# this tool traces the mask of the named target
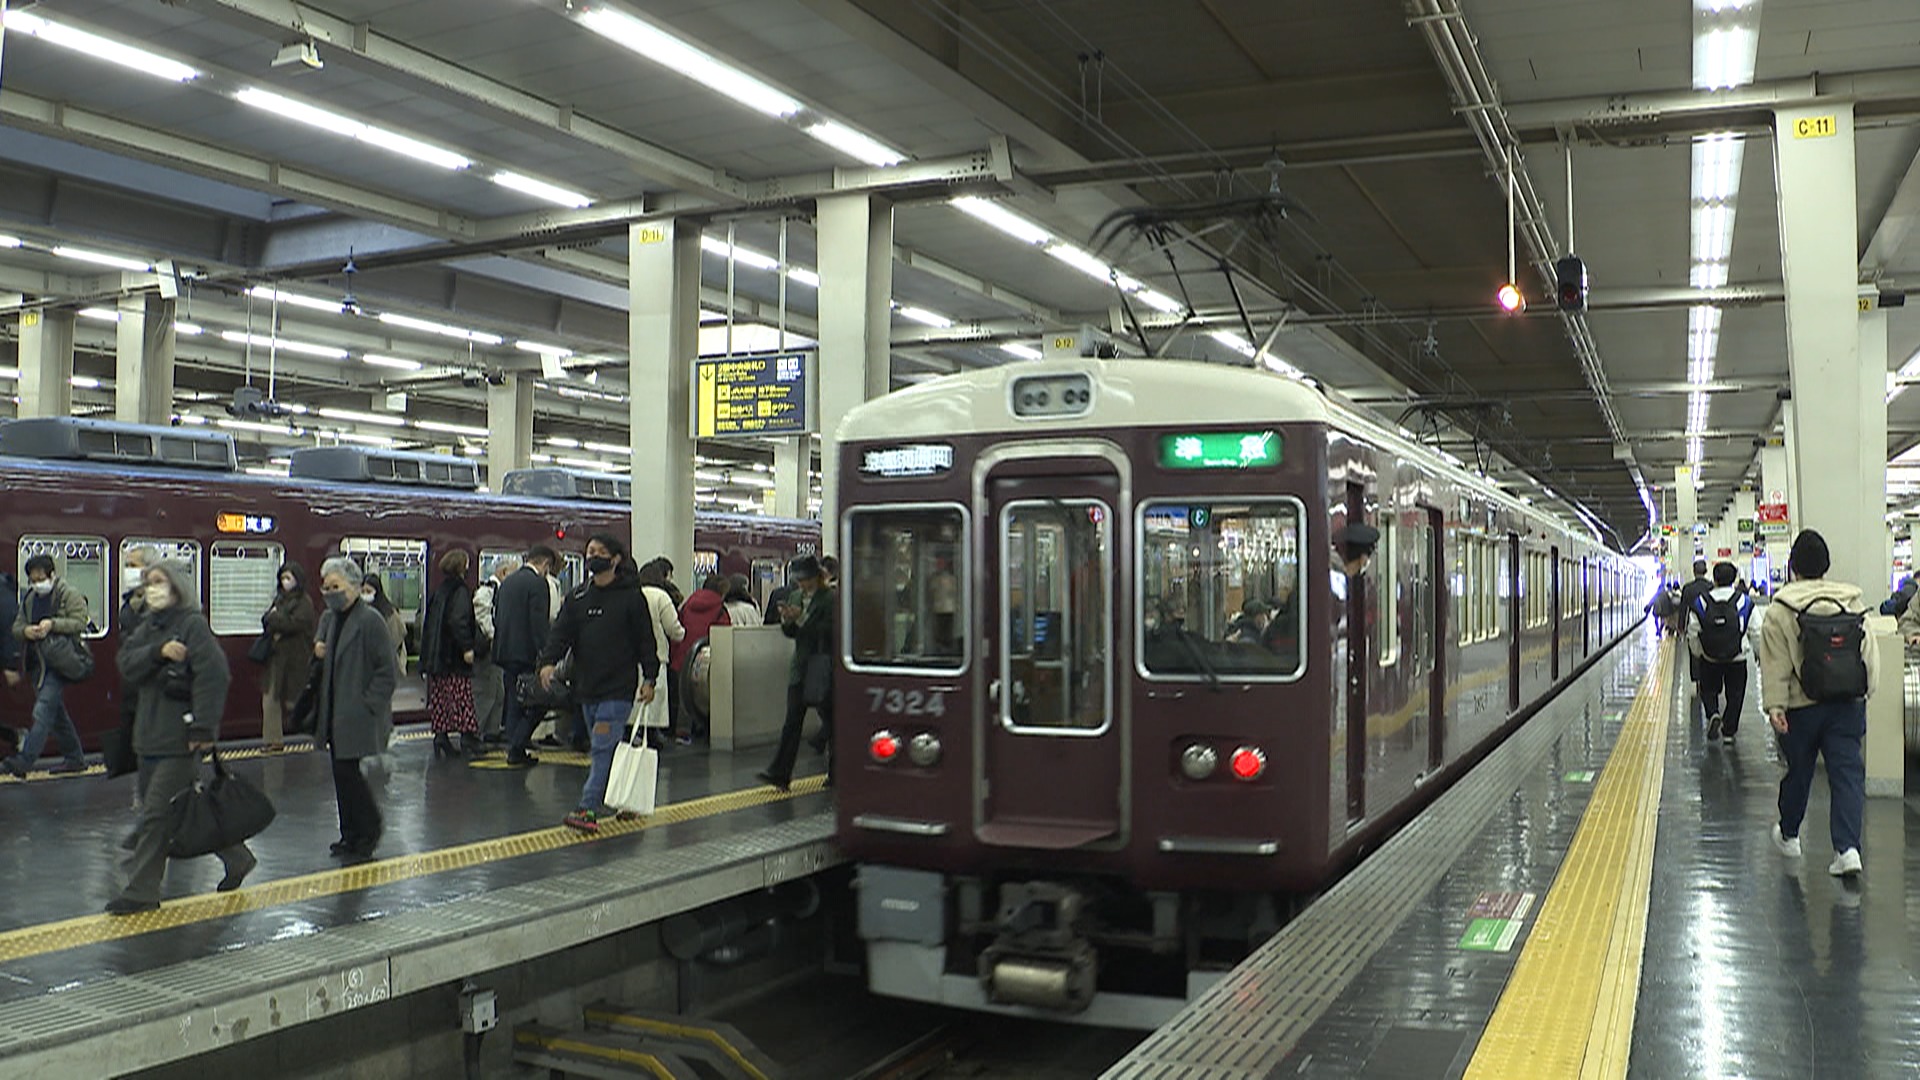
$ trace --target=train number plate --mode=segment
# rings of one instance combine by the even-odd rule
[[[944,716],[946,712],[945,692],[938,690],[929,691],[876,688],[868,688],[867,692],[870,703],[870,712],[896,716]]]

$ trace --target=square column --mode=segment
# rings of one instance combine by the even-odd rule
[[[810,491],[811,467],[811,440],[806,435],[775,440],[774,455],[773,488],[769,494],[768,512],[779,517],[798,518],[806,516]]]
[[[1685,536],[1685,543],[1680,545],[1683,557],[1677,557],[1677,563],[1691,564],[1696,543],[1694,530],[1699,521],[1698,506],[1698,493],[1695,487],[1693,466],[1688,465],[1675,466],[1673,480],[1676,503],[1676,515],[1674,520],[1677,530]]]
[[[498,493],[507,472],[530,466],[533,429],[533,379],[528,375],[508,374],[501,385],[487,385],[488,424],[489,432],[487,448],[488,489]]]
[[[64,417],[72,414],[72,380],[74,359],[75,312],[63,310],[24,311],[20,316],[19,331],[20,404],[16,415],[21,418],[40,417]]]
[[[630,227],[630,428],[632,495],[632,556],[641,563],[665,553],[682,581],[690,580],[693,562],[694,471],[695,442],[691,426],[691,368],[698,354],[701,228],[687,219],[637,224]]]
[[[1852,105],[1828,102],[1777,110],[1774,141],[1792,396],[1789,443],[1792,475],[1818,479],[1792,492],[1795,527],[1819,530],[1833,555],[1829,577],[1874,590],[1881,579],[1884,472],[1886,436],[1884,330],[1880,357],[1870,371],[1860,352],[1856,237],[1855,148]]]
[[[821,434],[823,552],[838,551],[837,491],[840,472],[840,452],[836,437],[839,421],[856,406],[887,393],[890,388],[891,280],[893,260],[893,213],[890,201],[863,193],[820,198],[817,214],[819,293],[819,430]]]
[[[1870,310],[1857,313],[1858,339],[1858,365],[1865,385],[1862,389],[1862,421],[1858,426],[1858,439],[1861,458],[1861,526],[1862,538],[1877,540],[1867,547],[1875,576],[1859,581],[1869,597],[1891,588],[1892,536],[1886,522],[1886,474],[1887,444],[1886,375],[1889,371],[1887,313],[1876,306]]]
[[[115,419],[126,423],[166,425],[171,422],[176,337],[174,326],[177,302],[154,294],[137,293],[119,298],[116,345]]]

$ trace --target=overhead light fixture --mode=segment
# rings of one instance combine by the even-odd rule
[[[1093,278],[1102,282],[1111,282],[1115,272],[1108,264],[1082,249],[1074,245],[1063,243],[1054,243],[1045,248],[1047,254]]]
[[[18,248],[22,246],[22,241],[17,237],[0,233],[0,248],[9,249]]]
[[[787,274],[789,279],[799,284],[816,289],[820,286],[820,279],[817,273],[812,270],[800,267],[789,267]]]
[[[371,125],[344,115],[254,87],[244,87],[233,95],[240,102],[280,117],[360,141],[421,162],[449,170],[461,170],[471,166],[472,161],[465,156],[386,129]]]
[[[902,318],[937,328],[948,328],[954,325],[954,320],[938,313],[920,307],[907,305],[899,308],[898,313]]]
[[[1255,355],[1256,351],[1255,347],[1239,334],[1232,331],[1223,330],[1209,331],[1209,337],[1246,357],[1251,357]]]
[[[78,310],[77,315],[82,318],[118,323],[120,319],[120,313],[114,309],[91,307]]]
[[[770,271],[778,268],[779,264],[777,260],[764,254],[735,245],[729,245],[723,238],[703,233],[701,242],[703,250],[723,258],[729,258],[738,263],[757,269]]]
[[[1136,298],[1150,307],[1167,314],[1178,314],[1184,312],[1186,305],[1180,300],[1152,288],[1144,288],[1134,294]]]
[[[414,421],[414,426],[420,430],[478,438],[489,436],[488,428],[429,420]]]
[[[26,34],[89,56],[174,82],[187,82],[199,76],[199,72],[188,65],[157,54],[85,31],[53,22],[28,12],[7,11],[2,19],[7,30]]]
[[[1694,44],[1694,89],[1714,91],[1745,86],[1753,80],[1757,50],[1757,30],[1749,26],[1735,25],[1716,28],[1696,36]]]
[[[70,376],[69,382],[72,387],[84,389],[99,389],[102,385],[100,379],[94,377],[81,375]]]
[[[51,253],[57,257],[99,265],[131,272],[148,272],[153,269],[151,263],[142,260],[63,245],[52,248]]]
[[[582,12],[579,20],[592,31],[652,62],[686,77],[765,115],[784,118],[798,113],[802,107],[800,102],[757,78],[721,60],[660,28],[620,11],[605,7],[598,7]]]
[[[580,449],[580,441],[569,437],[549,437],[544,440],[547,445],[565,449]]]
[[[574,467],[599,471],[614,471],[622,467],[613,463],[599,460],[568,456],[558,456],[553,459],[555,463]]]
[[[632,452],[630,446],[588,440],[583,445],[585,449],[592,451],[623,456],[630,456]]]
[[[317,415],[323,418],[342,422],[361,423],[394,428],[406,426],[407,421],[403,418],[384,414],[368,413],[329,407],[324,407],[317,410]]]
[[[394,439],[383,435],[362,433],[344,430],[337,430],[329,433],[337,440],[386,448],[392,448],[400,444]]]
[[[222,339],[234,344],[247,345],[295,354],[343,361],[349,355],[345,349],[277,338],[264,335],[252,335],[243,331],[229,330],[221,333]]]
[[[303,434],[303,430],[284,423],[277,424],[220,417],[213,420],[214,425],[225,429],[246,431],[255,433],[296,437]]]
[[[1034,246],[1046,245],[1054,240],[1053,233],[1007,210],[997,203],[974,196],[962,196],[950,200],[950,205],[984,223],[1024,243]]]
[[[343,302],[336,300],[332,301],[278,290],[266,285],[257,285],[248,290],[249,296],[291,306],[339,314],[343,311]]]
[[[573,350],[560,346],[524,340],[519,340],[514,343],[516,350],[547,356],[562,358],[574,356]]]
[[[173,327],[177,336],[200,336],[205,332],[203,327],[189,322],[175,321]]]
[[[999,346],[1002,351],[1017,358],[1025,360],[1040,360],[1043,355],[1040,350],[1024,344],[1016,343],[1006,343]]]
[[[526,194],[545,201],[569,208],[584,208],[593,204],[592,197],[569,189],[507,170],[494,172],[491,178],[492,182],[500,186]]]
[[[380,322],[409,329],[484,345],[495,346],[503,344],[504,339],[498,335],[459,327],[391,312],[382,312],[377,317]]]
[[[838,121],[824,120],[806,126],[802,130],[809,136],[872,166],[885,167],[896,165],[905,160],[905,155]]]
[[[1525,310],[1525,296],[1514,283],[1508,282],[1501,285],[1496,293],[1496,302],[1500,309],[1509,314],[1516,314]]]
[[[424,365],[420,362],[403,358],[374,354],[364,354],[361,358],[362,362],[368,365],[396,370],[409,371],[418,371],[423,369]]]

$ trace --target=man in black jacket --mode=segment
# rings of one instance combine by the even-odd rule
[[[508,764],[521,768],[538,762],[528,751],[533,728],[540,717],[521,703],[519,691],[520,678],[533,672],[548,638],[551,609],[551,592],[546,580],[557,560],[556,552],[542,544],[529,549],[522,566],[497,587],[494,604],[495,631],[492,649],[494,662],[501,670],[504,690],[503,723],[508,742]]]
[[[1700,599],[1714,588],[1713,582],[1708,578],[1708,563],[1704,560],[1696,560],[1693,565],[1694,579],[1686,584],[1681,591],[1678,618],[1678,634],[1683,641],[1688,640],[1687,632],[1690,615],[1695,611]],[[1701,677],[1700,656],[1689,649],[1690,679],[1697,684]]]
[[[661,668],[650,607],[621,540],[608,533],[592,536],[585,549],[588,581],[567,596],[539,659],[541,685],[551,685],[558,661],[571,650],[573,693],[590,735],[590,772],[575,810],[564,818],[564,825],[588,832],[598,831],[615,748],[627,737],[627,722],[637,704],[651,702]]]
[[[22,662],[20,646],[9,633],[0,633],[0,669],[4,669],[4,680],[7,688],[16,687],[21,680],[20,668]],[[17,586],[12,575],[0,571],[0,626],[10,627],[18,613]],[[0,758],[10,757],[18,752],[18,734],[9,726],[0,723]]]

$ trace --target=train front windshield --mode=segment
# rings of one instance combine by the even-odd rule
[[[1288,500],[1206,503],[1148,503],[1141,514],[1141,664],[1148,677],[1215,678],[1224,676],[1292,678],[1302,671],[1305,596],[1300,592],[1301,516],[1298,503]]]

